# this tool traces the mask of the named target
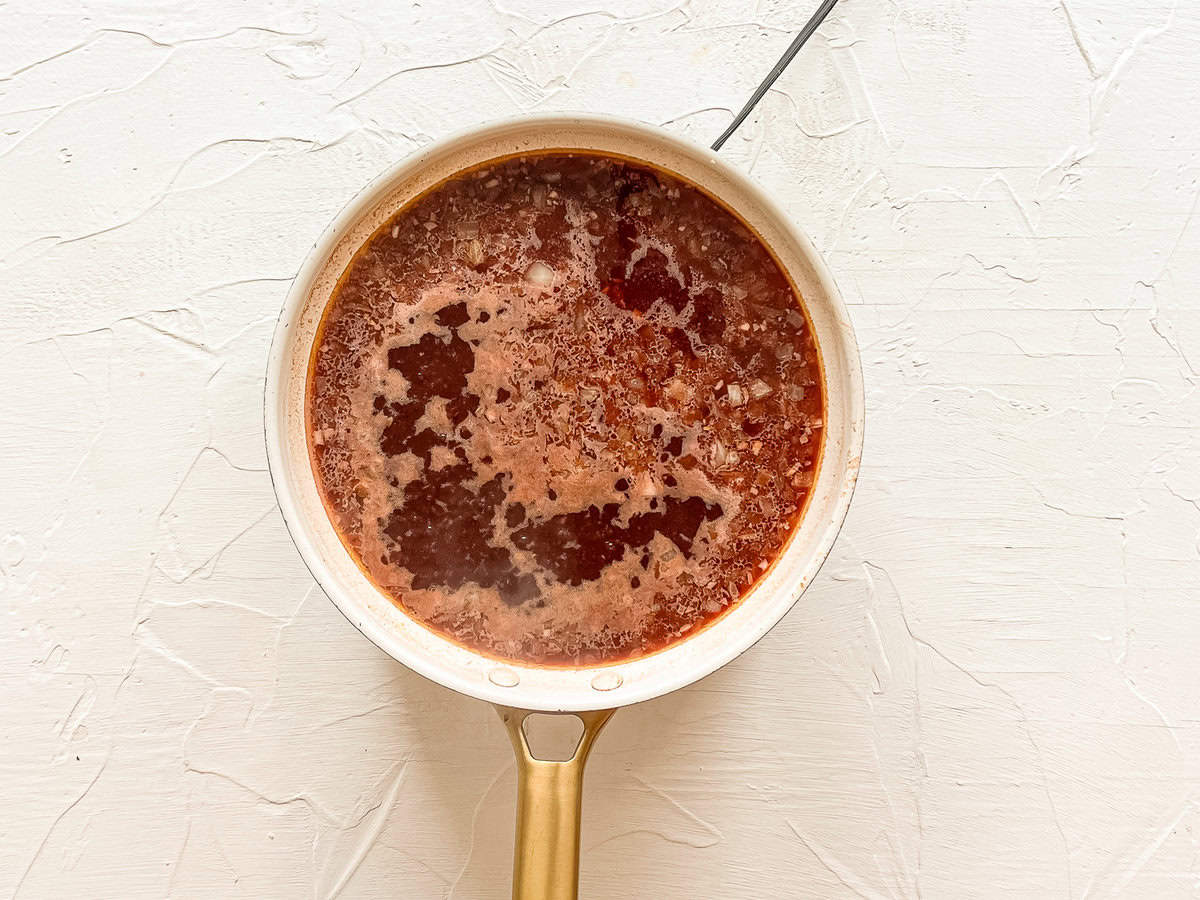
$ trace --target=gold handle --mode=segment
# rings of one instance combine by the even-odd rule
[[[524,729],[524,721],[533,712],[496,705],[496,709],[506,726],[516,754],[518,782],[518,799],[513,874],[513,900],[577,900],[582,789],[584,767],[594,740],[615,710],[603,710],[574,713],[583,723],[584,729],[573,755],[568,759],[560,761],[538,759],[531,753]]]

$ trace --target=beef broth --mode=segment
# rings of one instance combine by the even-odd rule
[[[310,447],[323,500],[339,535],[375,584],[414,618],[458,642],[495,657],[545,665],[611,662],[659,650],[720,615],[748,591],[777,555],[802,513],[821,447],[823,396],[817,349],[799,299],[766,248],[736,217],[701,190],[662,171],[602,155],[556,152],[507,159],[447,180],[405,207],[371,237],[349,266],[325,312],[310,370],[308,413]]]

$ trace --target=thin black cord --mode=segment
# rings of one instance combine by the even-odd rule
[[[711,146],[711,150],[718,151],[748,116],[755,106],[769,90],[780,75],[815,31],[836,4],[837,0],[825,0],[800,32],[728,127]]]

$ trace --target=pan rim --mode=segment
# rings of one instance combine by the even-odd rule
[[[796,603],[827,556],[844,520],[857,480],[863,438],[864,404],[861,368],[852,326],[832,275],[806,235],[757,184],[706,148],[698,147],[656,127],[607,115],[556,113],[505,118],[459,131],[416,151],[380,173],[337,214],[312,247],[289,290],[273,335],[264,394],[264,431],[270,475],[287,530],[313,576],[344,616],[383,651],[431,681],[489,702],[544,711],[578,711],[626,705],[651,699],[699,680],[740,655],[765,635]],[[493,659],[435,635],[430,645],[436,652],[438,639],[449,646],[444,653],[417,651],[418,638],[384,608],[365,602],[359,584],[352,591],[344,568],[336,571],[326,542],[323,550],[315,533],[321,524],[301,500],[305,479],[295,469],[304,468],[289,450],[289,422],[294,426],[294,403],[296,335],[322,273],[327,274],[338,246],[382,206],[402,181],[432,170],[463,146],[511,145],[520,149],[519,135],[541,135],[556,131],[606,135],[661,150],[663,157],[685,159],[738,194],[740,202],[701,184],[741,216],[751,206],[757,220],[769,221],[776,237],[767,244],[782,260],[804,263],[807,280],[820,291],[815,303],[822,314],[818,335],[828,392],[834,389],[825,355],[836,350],[840,406],[837,454],[830,453],[828,434],[822,467],[836,467],[834,474],[818,473],[818,484],[837,488],[802,547],[804,564],[772,589],[769,601],[739,617],[737,630],[727,625],[736,609],[702,631],[650,656],[611,664],[573,668],[527,666]],[[679,654],[675,651],[693,645],[707,632],[723,633],[729,641],[710,638],[704,654]],[[597,675],[616,672],[617,690],[594,687]],[[813,297],[804,292],[805,305],[815,322]],[[792,539],[779,559],[792,556],[798,540]],[[647,661],[674,655],[679,658],[647,667]],[[577,146],[591,152],[625,153],[620,150]],[[406,622],[427,630],[387,601]],[[737,605],[743,608],[756,595],[757,588]],[[649,155],[648,163],[673,170]],[[791,245],[781,254],[779,240]],[[815,512],[811,503],[805,519]]]

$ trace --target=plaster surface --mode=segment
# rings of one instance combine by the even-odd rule
[[[617,715],[593,752],[586,791],[582,895],[588,898],[1183,898],[1200,896],[1200,115],[1200,4],[1106,0],[844,0],[722,154],[770,190],[826,255],[850,307],[863,352],[869,424],[859,491],[833,555],[800,603],[760,645],[701,684]],[[316,588],[285,533],[266,474],[260,424],[265,356],[278,309],[304,254],[333,214],[383,167],[448,131],[520,111],[583,110],[634,116],[706,144],[717,135],[806,18],[812,4],[779,0],[513,0],[401,3],[56,2],[0,4],[0,701],[0,895],[17,897],[502,898],[508,895],[514,788],[510,747],[493,710],[415,677],[360,637]]]

